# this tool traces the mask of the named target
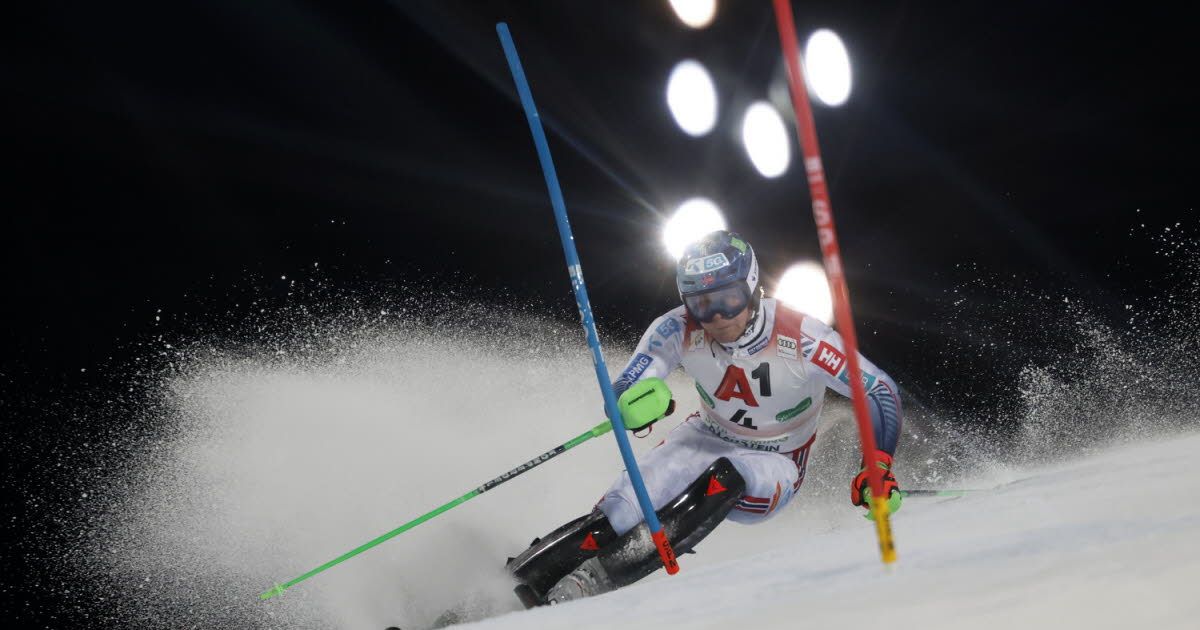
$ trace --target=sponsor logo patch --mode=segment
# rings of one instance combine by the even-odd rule
[[[776,346],[777,355],[784,358],[797,359],[797,353],[798,345],[796,339],[783,335],[777,335]]]
[[[630,362],[629,366],[625,370],[617,380],[617,383],[622,384],[626,387],[631,386],[646,370],[652,364],[652,358],[644,353],[637,353]]]
[[[753,346],[748,349],[748,354],[752,355],[757,353],[765,348],[769,341],[769,337],[764,336],[762,339]]]
[[[812,362],[831,375],[836,377],[841,370],[846,360],[845,354],[826,342],[822,341],[813,355]]]
[[[798,416],[810,407],[812,403],[812,397],[807,397],[796,406],[790,409],[784,411],[776,415],[776,420],[781,423],[786,422]]]
[[[669,318],[656,328],[656,332],[665,340],[681,332],[682,328],[677,319]]]
[[[763,439],[746,439],[732,433],[721,425],[717,424],[720,420],[706,412],[702,421],[697,425],[702,429],[728,443],[759,451],[770,452],[780,452],[781,446],[792,438],[789,434],[775,438]]]
[[[714,394],[717,399],[728,402],[737,397],[750,407],[758,407],[759,405],[752,391],[744,370],[736,365],[728,365],[721,382]]]
[[[717,253],[705,257],[690,259],[685,265],[685,274],[690,275],[698,275],[714,271],[730,265],[729,261],[723,253]]]
[[[862,375],[864,387],[865,391],[870,391],[876,380],[876,377],[864,371],[863,370]],[[838,378],[844,383],[848,385],[850,384],[849,373],[849,369]]]
[[[704,330],[693,330],[690,334],[689,345],[688,347],[689,351],[696,351],[704,349],[705,346],[704,341]]]

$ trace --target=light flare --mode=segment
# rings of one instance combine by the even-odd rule
[[[673,260],[678,260],[687,244],[713,231],[726,229],[726,222],[718,206],[708,198],[698,197],[683,202],[663,227],[662,240],[666,251]]]
[[[794,264],[784,273],[773,294],[778,300],[793,308],[818,319],[827,324],[833,324],[833,301],[824,268],[816,262],[807,261]]]
[[[687,26],[694,29],[700,29],[709,25],[713,20],[716,10],[716,0],[669,0],[669,3],[679,19]]]
[[[667,104],[676,122],[685,133],[694,137],[703,136],[712,130],[716,123],[718,106],[715,86],[710,74],[700,62],[690,59],[679,62],[672,70],[668,80],[666,95]]]
[[[852,76],[850,60],[847,50],[839,36],[829,29],[820,29],[812,34],[807,41],[803,58],[805,78],[810,92],[822,103],[831,107],[840,106],[848,100],[852,86]]]
[[[775,108],[765,101],[759,101],[749,106],[743,119],[742,132],[743,143],[750,160],[761,175],[768,178],[774,178],[783,174],[790,164],[791,152],[789,137],[781,117]]]

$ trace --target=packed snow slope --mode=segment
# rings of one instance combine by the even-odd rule
[[[1200,452],[1200,336],[1200,260],[1187,240],[1163,240],[1163,253],[1182,273],[1177,290],[1148,302],[1124,301],[1125,324],[1114,324],[1068,293],[1033,293],[985,278],[954,292],[937,324],[943,350],[932,354],[914,337],[911,357],[880,357],[866,334],[863,351],[898,379],[904,400],[905,422],[894,470],[904,489],[978,489],[958,498],[910,497],[893,521],[900,562],[886,572],[879,561],[873,527],[847,499],[861,456],[848,403],[830,393],[802,489],[791,504],[761,525],[723,524],[681,561],[679,576],[656,575],[615,593],[551,608],[522,611],[502,566],[535,538],[590,509],[624,467],[611,434],[595,439],[265,602],[257,596],[479,486],[604,420],[591,357],[573,311],[551,317],[542,306],[498,308],[503,299],[472,303],[449,291],[437,305],[421,290],[396,299],[317,288],[195,321],[137,344],[142,351],[134,365],[110,365],[121,386],[80,396],[39,439],[17,442],[60,487],[52,496],[25,496],[42,518],[23,527],[26,558],[45,572],[26,587],[56,596],[53,620],[91,628],[427,629],[454,618],[488,627],[691,627],[922,628],[1200,628],[1200,500],[1195,497],[1194,453]],[[652,448],[700,402],[690,381],[678,372],[668,379],[680,409],[633,446],[638,455]],[[620,371],[640,330],[601,329],[611,374]],[[966,412],[942,396],[941,377],[993,386]]]
[[[1190,436],[1124,447],[1068,463],[1029,471],[992,489],[952,499],[912,497],[893,520],[901,560],[887,571],[878,560],[872,528],[853,515],[839,517],[837,526],[822,530],[793,525],[790,540],[773,549],[703,565],[684,556],[680,575],[650,580],[596,598],[502,616],[470,626],[489,629],[564,628],[847,628],[888,627],[933,629],[992,628],[1195,628],[1200,622],[1200,600],[1194,594],[1200,579],[1200,505],[1176,479],[1193,467],[1200,436]],[[754,528],[725,524],[730,537],[755,538]]]
[[[148,386],[155,398],[105,446],[105,466],[88,479],[77,510],[60,521],[83,524],[67,532],[60,562],[68,580],[54,587],[78,623],[95,627],[177,628],[181,627],[419,629],[434,627],[447,610],[494,627],[771,627],[876,625],[929,628],[1041,626],[1194,627],[1200,609],[1190,595],[1200,577],[1200,501],[1189,499],[1191,457],[1200,447],[1193,412],[1096,388],[1110,373],[1125,374],[1138,357],[1120,354],[1103,334],[1082,337],[1086,351],[1063,364],[1031,368],[1019,384],[1024,430],[1004,440],[978,434],[909,400],[896,473],[904,488],[987,488],[955,500],[911,497],[894,520],[900,562],[889,575],[878,561],[873,528],[848,501],[848,484],[859,464],[857,438],[847,405],[831,393],[803,488],[789,507],[760,526],[723,525],[682,560],[680,576],[657,575],[620,592],[556,608],[522,611],[503,568],[505,557],[592,506],[623,468],[612,435],[604,435],[263,603],[257,595],[471,490],[600,422],[602,405],[590,359],[577,326],[520,314],[503,321],[489,311],[456,319],[478,325],[408,324],[405,314],[382,313],[375,322],[314,322],[301,316],[281,336],[165,347],[174,368]],[[668,379],[682,410],[658,425],[650,439],[632,441],[638,454],[652,447],[699,402],[690,381],[678,373]],[[619,370],[629,350],[609,348],[610,369]],[[1189,384],[1151,370],[1138,367],[1155,382]]]

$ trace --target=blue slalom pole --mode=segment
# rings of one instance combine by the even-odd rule
[[[531,131],[550,196],[576,300],[591,351],[595,370],[613,432],[644,516],[667,572],[672,575],[679,570],[676,558],[650,500],[629,442],[604,360],[563,198],[545,134],[514,43],[506,23],[497,23],[497,30]]]

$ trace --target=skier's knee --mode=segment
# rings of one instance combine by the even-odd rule
[[[754,524],[767,520],[789,503],[800,485],[800,480],[797,467],[793,461],[777,453],[756,452],[742,455],[734,460],[733,464],[742,474],[745,480],[745,488],[742,496],[736,503],[728,516],[729,520],[744,524]]]
[[[598,509],[604,513],[616,534],[621,535],[632,529],[643,520],[643,514],[636,502],[636,498],[632,499],[619,490],[613,490],[606,494],[597,505]]]
[[[676,553],[688,553],[714,529],[728,514],[744,491],[745,481],[729,459],[722,457],[717,460],[673,500],[657,510],[658,517]],[[621,535],[614,543],[603,548],[597,556],[616,587],[630,584],[650,574],[660,566],[657,549],[647,528],[638,526]]]

